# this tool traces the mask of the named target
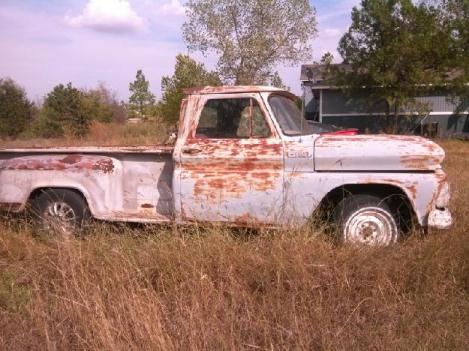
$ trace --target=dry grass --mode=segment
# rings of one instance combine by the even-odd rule
[[[457,223],[452,231],[433,233],[423,239],[416,236],[396,247],[371,249],[333,246],[319,234],[304,230],[297,232],[263,232],[258,235],[231,232],[225,229],[171,228],[97,225],[85,240],[60,241],[31,235],[28,225],[17,221],[2,221],[0,239],[0,348],[17,350],[30,349],[162,350],[183,349],[275,350],[280,349],[387,349],[432,350],[438,349],[465,350],[469,348],[469,181],[469,143],[452,141],[442,143],[449,153],[445,166],[450,176],[454,192],[452,208]]]
[[[44,139],[43,138],[33,139],[29,138],[12,140],[0,140],[0,148],[43,147],[66,146],[115,146],[152,145],[164,142],[170,134],[167,125],[160,121],[154,121],[138,124],[129,124],[107,123],[93,122],[87,136],[79,139],[71,137]]]

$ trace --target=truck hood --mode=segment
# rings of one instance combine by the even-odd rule
[[[432,171],[440,168],[445,156],[445,152],[439,145],[425,138],[414,136],[382,135],[360,135],[348,136],[324,135],[315,140],[315,170],[320,171]]]

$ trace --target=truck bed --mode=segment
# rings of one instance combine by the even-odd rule
[[[173,164],[172,157],[173,147],[166,145],[145,146],[99,147],[95,146],[77,147],[56,147],[0,148],[0,208],[9,209],[16,213],[23,210],[32,193],[40,188],[60,188],[75,189],[83,194],[94,217],[99,219],[144,222],[162,222],[171,220],[173,213],[172,184]]]

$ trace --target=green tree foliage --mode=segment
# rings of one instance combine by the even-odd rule
[[[108,89],[104,83],[100,83],[98,87],[84,92],[84,102],[88,115],[94,120],[104,123],[116,122],[123,123],[127,118],[125,110],[121,104],[117,100],[115,94]]]
[[[171,123],[178,121],[180,103],[184,96],[183,89],[199,86],[218,86],[222,84],[220,78],[216,72],[207,71],[204,65],[198,63],[187,55],[178,54],[176,58],[176,62],[174,74],[171,76],[162,77],[162,87],[163,95],[162,100],[159,105],[159,111],[165,120]]]
[[[270,78],[269,84],[274,87],[280,88],[286,90],[290,90],[284,83],[281,77],[277,71],[275,71]]]
[[[150,84],[146,79],[141,69],[137,71],[137,72],[135,81],[129,84],[129,88],[131,95],[129,98],[129,109],[132,116],[139,117],[145,119],[147,119],[150,114],[151,109],[154,107],[155,102],[155,98],[149,89]]]
[[[24,90],[20,87],[11,79],[0,79],[0,136],[15,137],[26,129],[31,112],[32,105],[27,98]]]
[[[56,138],[64,136],[64,130],[60,121],[52,117],[53,113],[47,108],[44,107],[38,111],[31,126],[31,134],[33,137],[48,138]]]
[[[200,50],[203,54],[212,53],[218,56],[218,70],[222,78],[227,82],[233,82],[237,84],[264,84],[272,76],[274,67],[278,64],[293,64],[310,58],[312,51],[311,41],[316,34],[316,25],[315,10],[308,0],[204,0],[188,0],[187,5],[187,13],[188,19],[183,26],[183,37],[190,50]]]
[[[331,65],[334,59],[334,57],[330,52],[326,52],[321,58],[320,63],[324,65]]]
[[[69,83],[65,86],[61,84],[55,87],[46,97],[42,109],[38,111],[32,125],[32,135],[47,138],[53,138],[67,135],[75,137],[81,137],[87,134],[90,125],[92,121],[97,121],[103,123],[118,122],[123,123],[127,120],[127,116],[124,106],[118,102],[113,93],[102,83],[96,88],[88,90],[79,90]]]
[[[57,85],[45,98],[43,109],[35,122],[34,128],[36,133],[40,136],[47,137],[56,137],[65,135],[69,135],[75,137],[81,137],[87,134],[91,120],[91,118],[85,102],[85,96],[83,92],[73,87],[70,82],[65,86],[62,84]]]
[[[465,98],[465,104],[462,108],[467,110],[469,102],[469,53],[469,0],[445,0],[439,2],[438,8],[440,15],[440,23],[442,30],[446,30],[448,34],[449,50],[449,67],[454,78],[452,82],[455,89],[454,93]]]
[[[352,13],[352,23],[346,34],[341,38],[338,50],[345,62],[351,64],[352,72],[338,71],[336,76],[339,83],[350,88],[363,91],[362,87],[380,87],[369,91],[378,98],[386,100],[389,110],[388,115],[397,116],[402,106],[411,104],[413,98],[424,90],[434,85],[440,85],[445,81],[449,60],[449,43],[446,32],[439,24],[439,12],[436,6],[423,3],[416,4],[410,0],[362,0],[360,7],[354,7]],[[392,118],[394,124],[398,118]]]
[[[333,65],[334,57],[331,52],[326,52],[321,58],[319,62],[315,61],[314,64],[322,65],[325,67],[324,70],[324,75],[327,76],[337,73]]]

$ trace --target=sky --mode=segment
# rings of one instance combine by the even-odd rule
[[[129,83],[135,79],[136,71],[141,68],[149,82],[151,89],[159,99],[161,95],[160,85],[162,76],[173,74],[176,54],[189,52],[182,39],[181,26],[185,19],[184,0],[0,0],[0,78],[10,77],[25,89],[30,99],[40,101],[57,84],[70,82],[80,88],[92,88],[103,82],[123,100],[127,100]],[[341,60],[336,50],[339,39],[351,23],[350,13],[360,0],[310,0],[311,4],[316,8],[319,35],[313,39],[313,60],[318,60],[327,51],[333,52],[336,62]],[[300,94],[300,64],[292,67],[279,66],[278,70],[285,83],[295,93]],[[203,63],[210,69],[215,69],[216,57],[211,56],[205,57],[198,53],[189,53],[192,57]]]

